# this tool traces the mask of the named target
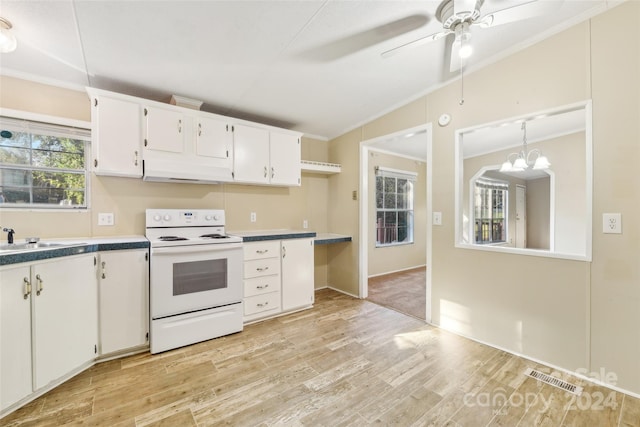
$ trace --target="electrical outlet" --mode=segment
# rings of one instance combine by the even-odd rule
[[[101,226],[113,226],[114,224],[114,214],[112,213],[99,213],[98,216],[98,225]]]
[[[433,212],[433,225],[441,226],[442,224],[442,213],[440,212]]]
[[[621,234],[622,232],[621,213],[603,213],[603,233],[610,234]]]
[[[308,229],[308,220],[304,219],[306,220],[303,220],[303,229]]]
[[[257,217],[256,212],[251,212],[250,215],[250,222],[255,223],[257,221]]]

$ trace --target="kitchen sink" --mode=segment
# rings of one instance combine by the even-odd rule
[[[51,249],[69,247],[83,245],[86,243],[69,243],[47,242],[36,242],[34,243],[26,243],[4,244],[0,245],[0,254],[10,252],[18,252]]]

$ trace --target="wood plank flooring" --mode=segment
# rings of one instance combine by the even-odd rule
[[[369,278],[368,283],[368,300],[408,315],[424,320],[426,319],[426,266],[413,269]]]
[[[247,326],[243,332],[156,355],[146,353],[96,365],[0,421],[1,426],[218,426],[354,426],[379,425],[424,426],[640,426],[640,400],[571,378],[564,379],[586,386],[584,397],[573,401],[572,395],[522,375],[528,365],[550,373],[548,368],[426,325],[421,321],[364,300],[360,300],[326,289],[316,292],[316,305],[313,309]],[[596,402],[599,392],[608,399]]]

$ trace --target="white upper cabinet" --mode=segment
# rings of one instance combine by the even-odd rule
[[[177,111],[167,108],[162,108],[147,106],[145,109],[145,138],[144,142],[146,150],[154,150],[177,153],[182,153],[185,149],[185,136],[187,123],[185,115],[181,111]]]
[[[234,181],[243,183],[266,184],[288,186],[299,186],[301,173],[300,154],[300,138],[298,134],[271,131],[264,129],[235,124],[234,129]]]
[[[265,184],[269,184],[269,132],[264,129],[236,124],[233,131],[234,155],[234,181],[239,182]]]
[[[121,99],[113,98],[90,90],[92,110],[92,142],[91,146],[93,169],[96,174],[101,175],[132,177],[142,177],[143,172],[142,165],[142,126],[141,113],[142,109],[139,103]]]
[[[295,134],[282,133],[271,131],[270,136],[270,183],[276,185],[297,186],[301,184],[301,156],[300,137]]]
[[[199,156],[209,157],[219,159],[228,159],[231,153],[233,145],[233,136],[229,122],[230,121],[207,117],[198,117],[196,129],[196,154]]]

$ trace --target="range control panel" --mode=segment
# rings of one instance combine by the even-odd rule
[[[175,209],[146,209],[146,228],[159,227],[179,227],[202,226],[225,226],[225,215],[224,210],[217,210],[195,209],[191,210]]]

